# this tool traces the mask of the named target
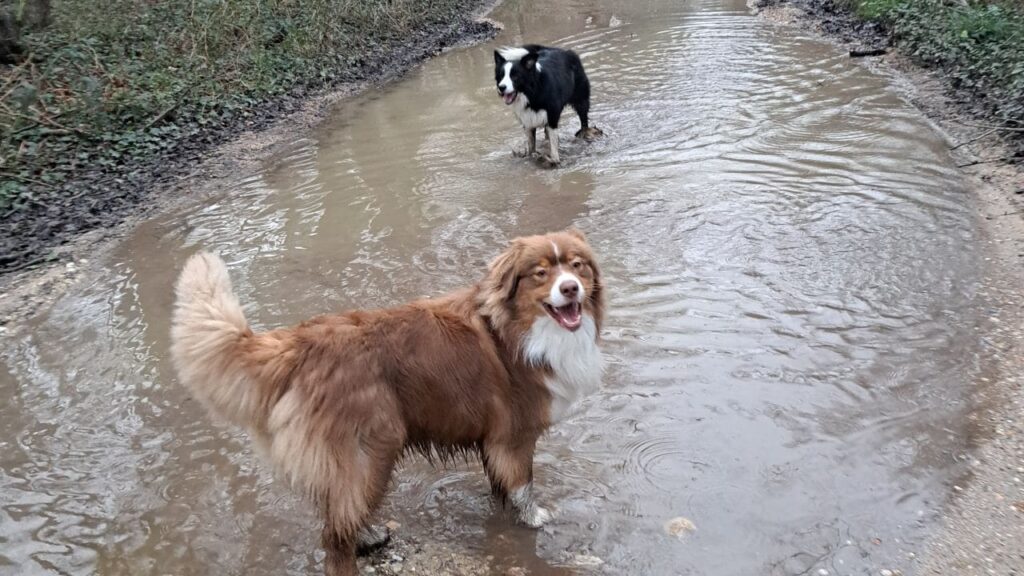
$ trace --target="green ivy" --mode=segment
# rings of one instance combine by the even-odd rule
[[[1009,126],[1024,127],[1024,10],[1021,4],[971,3],[963,4],[938,0],[859,0],[854,11],[863,18],[880,21],[889,26],[899,47],[919,62],[946,70],[955,86],[982,97],[992,114]]]

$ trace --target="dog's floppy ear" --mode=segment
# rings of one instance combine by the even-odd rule
[[[500,54],[499,50],[494,50],[494,55],[495,65],[500,66],[506,63],[506,59]]]
[[[510,246],[490,263],[485,281],[485,288],[504,302],[512,300],[515,296],[518,287],[519,279],[518,262],[522,254],[524,245],[519,239],[514,239]]]
[[[512,241],[509,247],[491,262],[486,275],[480,285],[480,291],[478,297],[481,313],[488,318],[492,328],[500,332],[512,321],[515,313],[514,308],[511,304],[518,288],[519,278],[518,264],[526,247],[520,238]]]
[[[587,239],[585,235],[581,230],[574,226],[571,226],[565,230],[565,234],[566,233],[570,235],[583,242],[587,242]]]
[[[534,52],[531,52],[526,55],[522,57],[521,61],[524,67],[529,70],[534,70],[537,66],[538,54]]]

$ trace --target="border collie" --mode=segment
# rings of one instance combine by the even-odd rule
[[[565,416],[576,400],[599,385],[602,370],[598,343],[604,308],[600,270],[582,233],[574,230],[515,239],[489,266],[481,281],[454,293],[389,309],[357,311],[317,317],[293,327],[255,333],[247,323],[222,259],[205,252],[189,258],[177,282],[170,351],[180,380],[211,414],[247,428],[256,448],[291,485],[317,505],[324,522],[322,542],[326,552],[325,571],[328,576],[356,576],[357,547],[383,543],[382,531],[370,525],[370,518],[384,496],[396,461],[407,451],[446,456],[468,452],[479,453],[494,492],[510,501],[520,522],[535,528],[552,516],[532,498],[532,475],[535,444],[548,427]]]
[[[573,51],[536,45],[525,45],[521,47],[510,47],[494,50],[495,77],[499,94],[507,105],[511,105],[527,135],[527,156],[536,153],[536,129],[543,127],[549,144],[549,153],[541,158],[542,163],[552,167],[560,162],[558,148],[558,129],[560,117],[565,106],[571,105],[578,114],[581,126],[575,137],[588,139],[602,135],[600,130],[588,124],[590,101],[590,84],[578,55]]]

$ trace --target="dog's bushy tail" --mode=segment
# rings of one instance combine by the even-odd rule
[[[171,341],[171,355],[180,380],[207,409],[216,415],[233,423],[261,431],[268,411],[284,385],[291,359],[289,335],[285,331],[254,334],[250,328],[237,298],[234,294],[226,266],[220,257],[203,251],[189,258],[175,286],[176,299],[172,318]]]

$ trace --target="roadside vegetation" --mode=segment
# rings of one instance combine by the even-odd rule
[[[297,86],[325,84],[363,66],[369,56],[385,51],[411,32],[455,23],[474,2],[467,0],[197,0],[166,1],[128,0],[0,0],[3,35],[0,47],[0,153],[0,210],[7,211],[33,201],[40,191],[58,186],[84,167],[114,167],[170,149],[182,138],[196,135],[209,126],[237,120],[257,101],[288,92]]]
[[[0,221],[0,272],[40,261],[40,253],[79,232],[118,221],[115,215],[140,203],[154,182],[244,127],[257,125],[296,106],[307,91],[340,82],[382,77],[399,70],[443,46],[483,32],[467,18],[479,0],[51,0],[0,0]]]
[[[980,98],[986,113],[997,121],[992,124],[1019,134],[1018,130],[1024,130],[1024,2],[988,2],[941,0],[836,0],[861,19],[878,23],[886,28],[901,51],[922,64],[946,70],[955,88],[963,89]]]

